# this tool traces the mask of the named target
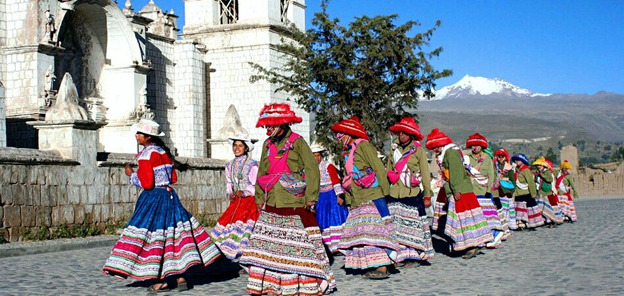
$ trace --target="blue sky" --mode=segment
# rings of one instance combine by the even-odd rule
[[[454,71],[454,76],[437,81],[438,87],[453,84],[466,75],[500,78],[518,86],[540,93],[583,93],[592,94],[602,90],[624,94],[624,1],[608,0],[497,1],[493,0],[450,1],[446,0],[431,1],[411,0],[331,0],[329,7],[330,16],[338,18],[345,27],[354,17],[364,15],[399,14],[398,21],[417,20],[423,25],[415,31],[424,31],[434,25],[436,20],[440,20],[442,25],[433,36],[431,48],[441,46],[445,49],[439,58],[432,60],[433,65],[440,69],[448,68]],[[154,0],[164,10],[173,8],[180,17],[179,24],[181,28],[184,23],[183,0]],[[320,0],[306,0],[307,28],[311,27],[310,22],[315,12],[320,11]],[[136,11],[141,8],[150,0],[135,0],[131,3]],[[122,7],[125,0],[117,0]]]

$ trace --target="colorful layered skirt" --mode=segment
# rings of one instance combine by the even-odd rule
[[[494,202],[492,197],[479,195],[477,198],[479,205],[481,208],[491,230],[498,231],[503,231],[503,226],[500,219],[499,212]]]
[[[434,250],[432,242],[430,227],[424,204],[422,191],[418,196],[399,199],[389,197],[385,197],[395,231],[395,238],[400,247],[398,254],[399,261],[406,260],[431,260],[434,256]]]
[[[340,242],[338,248],[345,256],[345,268],[356,269],[367,269],[390,265],[396,262],[401,262],[398,258],[398,253],[400,246],[396,241],[394,234],[394,230],[387,205],[384,198],[380,198],[351,208],[344,226],[343,234]]]
[[[248,244],[254,225],[260,214],[257,209],[254,196],[241,198],[237,197],[231,201],[227,209],[219,219],[216,225],[210,235],[212,239],[217,246],[226,257],[231,260],[237,260],[241,255],[243,250]]]
[[[144,190],[138,198],[134,213],[124,230],[120,238],[113,248],[110,255],[103,268],[104,273],[123,278],[129,277],[139,280],[156,279],[160,280],[172,275],[182,274],[190,267],[196,265],[206,266],[213,262],[220,254],[218,250],[203,227],[199,223],[182,205],[175,191],[170,188],[157,188],[150,190]]]
[[[526,228],[535,228],[541,226],[545,223],[544,219],[538,205],[536,201],[529,193],[525,195],[520,195],[515,197],[516,220],[519,224],[521,222],[525,224]]]
[[[564,218],[563,213],[560,209],[558,202],[558,197],[555,195],[550,195],[547,197],[540,196],[537,200],[537,204],[541,211],[546,223],[553,223],[560,224],[564,222]]]
[[[474,247],[484,245],[494,239],[492,232],[487,219],[484,214],[474,193],[462,193],[458,202],[452,197],[448,197],[448,207],[444,233],[453,240],[453,250],[459,251]]]
[[[508,229],[513,230],[517,229],[516,215],[515,204],[513,199],[511,196],[503,195],[499,197],[502,207],[502,217],[503,215],[505,222],[506,220],[507,227]]]
[[[248,294],[293,295],[320,295],[331,292],[336,286],[336,281],[329,265],[329,261],[322,242],[321,232],[313,214],[302,208],[276,208],[267,205],[265,209],[257,220],[248,245],[243,251],[239,263],[248,267],[249,278],[247,288]]]
[[[328,249],[332,253],[336,252],[343,232],[343,227],[348,215],[348,210],[346,206],[338,204],[336,195],[333,189],[332,190],[320,193],[318,201],[315,206],[316,212],[316,217],[319,227],[321,230],[323,242]]]
[[[564,194],[560,194],[558,195],[559,201],[560,206],[561,204],[561,210],[563,214],[568,220],[573,221],[571,222],[577,221],[577,218],[575,206],[572,197],[570,193],[566,193]]]

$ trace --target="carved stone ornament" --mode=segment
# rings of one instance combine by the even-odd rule
[[[243,135],[249,136],[248,131],[242,127],[242,124],[238,113],[234,105],[229,105],[228,109],[224,118],[223,124],[223,128],[220,129],[218,133],[218,139],[227,139],[234,136]]]
[[[78,92],[71,76],[69,73],[65,73],[60,86],[56,103],[51,107],[48,110],[45,117],[45,121],[53,121],[76,120],[88,121],[89,117],[86,110],[78,105]]]

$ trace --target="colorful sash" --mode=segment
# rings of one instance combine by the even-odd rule
[[[375,172],[370,168],[360,172],[354,164],[354,154],[358,144],[366,140],[362,139],[358,139],[353,142],[349,155],[346,159],[345,171],[346,169],[346,175],[343,179],[342,183],[342,187],[347,191],[351,191],[351,186],[353,182],[358,186],[362,188],[369,188],[376,187],[378,183]]]
[[[522,190],[527,190],[528,188],[528,184],[526,183],[521,183],[518,178],[519,173],[525,170],[529,169],[529,167],[525,165],[522,166],[522,167],[515,172],[516,183],[516,187]]]
[[[422,145],[418,142],[414,141],[414,145],[411,149],[400,156],[398,160],[395,157],[395,165],[393,170],[389,170],[387,173],[388,178],[391,184],[396,184],[403,176],[403,182],[405,186],[412,187],[418,187],[421,182],[421,177],[419,173],[414,174],[410,174],[410,172],[406,165],[411,155],[415,153],[416,149]],[[395,153],[399,151],[396,149]]]
[[[282,149],[278,151],[276,145],[270,140],[267,141],[267,158],[269,162],[268,174],[258,177],[257,181],[259,186],[267,193],[272,189],[275,184],[279,181],[283,188],[288,192],[296,196],[303,196],[305,192],[306,186],[305,180],[299,180],[293,175],[287,164],[288,154],[293,148],[293,143],[298,139],[302,137],[294,132],[292,132]],[[304,178],[306,177],[302,174]]]
[[[570,174],[566,173],[560,173],[556,180],[556,188],[564,192],[569,192],[569,187],[567,186],[563,183],[563,179],[568,175]]]

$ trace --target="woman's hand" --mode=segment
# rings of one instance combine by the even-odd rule
[[[131,176],[134,171],[132,170],[134,169],[132,169],[130,164],[126,164],[125,169],[125,173],[127,176]]]
[[[310,210],[309,211],[314,213],[315,211],[314,207],[315,207],[316,202],[314,201],[309,201],[308,203],[307,201],[304,207],[306,210]]]
[[[337,203],[342,206],[343,204],[344,206],[344,195],[340,195],[338,196],[337,197]]]
[[[453,194],[453,196],[455,200],[455,201],[459,201],[461,197],[461,194],[457,192]]]
[[[431,197],[425,197],[423,200],[425,208],[429,208],[431,205]]]

